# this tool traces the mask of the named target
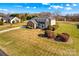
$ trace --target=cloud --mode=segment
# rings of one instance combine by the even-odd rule
[[[38,7],[33,7],[34,9]]]
[[[28,5],[26,8],[30,8]]]
[[[8,9],[0,9],[0,11],[8,11]]]
[[[70,6],[70,4],[66,4],[66,6]]]
[[[15,7],[22,7],[24,6],[18,5]]]
[[[50,7],[53,7],[53,5],[50,5]]]
[[[77,4],[73,4],[73,6],[77,6]]]
[[[64,9],[68,10],[72,10],[72,8],[71,7],[67,7]]]
[[[44,5],[51,5],[48,3],[41,3]]]
[[[47,8],[50,9],[51,9],[51,7]]]
[[[62,8],[61,9],[64,7],[60,6],[50,6],[52,7],[56,9]]]

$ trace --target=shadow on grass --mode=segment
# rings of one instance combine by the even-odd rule
[[[43,34],[38,34],[39,37],[45,37],[45,35]]]
[[[22,25],[21,28],[31,29],[33,28],[26,26],[28,25]]]
[[[22,25],[21,28],[27,28],[27,26],[26,25]]]

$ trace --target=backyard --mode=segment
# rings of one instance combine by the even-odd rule
[[[67,42],[58,42],[53,39],[43,38],[45,37],[40,37],[37,35],[45,33],[44,32],[43,30],[39,29],[30,29],[22,28],[17,30],[11,31],[5,33],[1,33],[0,36],[0,49],[1,49],[6,53],[11,56],[49,56],[47,55],[52,56],[50,55],[58,56],[67,55],[65,56],[69,55],[68,56],[72,55],[76,56],[74,55],[79,55],[79,29],[77,29],[75,24],[77,23],[74,22],[58,22],[59,27],[55,32],[55,34],[64,32],[69,33],[70,37],[69,41]]]

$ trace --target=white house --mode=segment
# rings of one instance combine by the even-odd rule
[[[56,25],[56,21],[54,17],[46,17],[40,18],[36,17],[38,18],[33,18],[27,22],[27,26],[30,26],[34,28],[39,28],[43,29],[48,27],[49,25],[54,26],[52,25]]]
[[[10,21],[11,24],[16,23],[22,22],[20,21],[22,20],[17,17],[13,17],[15,18],[11,18]]]
[[[11,23],[12,24],[22,22],[20,21],[22,20],[17,17],[0,17],[0,21],[4,22],[5,23]]]
[[[0,21],[2,21],[2,17],[0,17]]]

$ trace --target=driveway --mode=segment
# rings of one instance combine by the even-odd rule
[[[16,27],[14,28],[7,29],[5,30],[1,30],[0,33],[4,33],[10,31],[20,29],[22,27]]]

